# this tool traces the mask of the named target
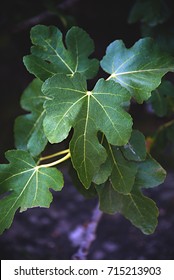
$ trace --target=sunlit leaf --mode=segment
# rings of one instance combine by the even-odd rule
[[[83,74],[87,79],[95,76],[98,70],[99,62],[95,59],[90,59],[89,57],[94,50],[94,45],[92,40],[88,34],[85,31],[78,27],[73,27],[67,32],[64,45],[61,31],[57,28],[53,26],[48,27],[43,25],[37,25],[31,29],[31,39],[34,46],[30,49],[32,54],[24,57],[24,63],[28,71],[33,74],[37,77],[44,81],[48,78],[56,74],[66,74],[72,75],[77,72]]]
[[[6,157],[10,163],[0,165],[0,184],[1,194],[5,193],[4,194],[0,201],[0,233],[2,233],[5,229],[9,228],[12,222],[15,212],[20,208],[20,212],[24,211],[28,208],[37,207],[37,206],[44,207],[49,207],[52,200],[52,195],[49,190],[50,188],[56,191],[60,191],[63,186],[63,181],[62,174],[55,168],[50,168],[38,167],[36,162],[32,158],[26,151],[13,150],[6,153]]]
[[[43,130],[43,120],[45,116],[45,111],[43,108],[43,104],[46,98],[41,91],[42,82],[35,78],[25,90],[21,98],[21,106],[24,110],[32,112],[31,113],[17,117],[14,128],[15,134],[15,140],[16,148],[24,150],[28,150],[31,154],[31,155],[36,156],[40,154],[44,149],[47,143],[48,142]]]
[[[161,78],[169,71],[174,71],[174,58],[160,50],[153,40],[149,38],[144,38],[146,39],[141,39],[134,44],[131,48],[128,49],[127,50],[122,40],[117,40],[110,44],[106,50],[106,54],[102,60],[101,63],[102,68],[108,73],[112,75],[108,78],[113,80],[121,85],[126,88],[135,99],[140,103],[147,99],[151,96],[151,92],[158,87],[161,82]]]

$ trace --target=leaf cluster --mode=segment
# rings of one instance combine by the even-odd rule
[[[140,39],[131,48],[127,49],[122,40],[116,40],[107,47],[105,55],[100,62],[91,56],[94,50],[94,42],[85,31],[78,27],[73,27],[68,31],[64,40],[61,31],[53,26],[38,25],[31,29],[31,39],[32,43],[31,54],[24,57],[24,63],[28,71],[36,77],[29,85],[21,97],[21,105],[28,113],[17,118],[15,122],[15,140],[16,150],[8,151],[6,157],[9,163],[0,165],[0,188],[2,196],[0,202],[0,228],[2,232],[11,225],[15,213],[19,207],[21,212],[30,207],[42,206],[49,207],[52,197],[49,188],[60,191],[63,186],[63,176],[54,166],[70,158],[78,179],[86,194],[99,196],[100,209],[104,212],[112,214],[120,212],[145,234],[153,233],[157,224],[158,210],[154,201],[144,195],[142,189],[155,187],[164,181],[166,173],[159,163],[147,153],[145,138],[142,133],[133,128],[133,121],[128,109],[133,99],[140,104],[150,98],[160,84],[163,76],[170,71],[174,71],[174,59],[158,47],[152,39],[148,38]],[[48,156],[42,157],[42,153],[46,148],[48,142],[52,144],[58,144],[71,136],[67,149]],[[108,78],[99,78],[93,89],[88,89],[88,80],[93,78],[98,74],[99,66],[108,74]],[[63,155],[63,157],[50,163],[44,164],[43,160]]]
[[[171,6],[172,2],[163,0],[158,1],[154,0],[153,1],[145,0],[142,1],[136,0],[130,12],[128,22],[133,23],[140,21],[141,25],[140,26],[142,36],[145,37],[149,36],[154,38],[160,48],[161,49],[173,55],[174,53],[174,40],[173,31],[174,27],[173,16],[173,10]],[[174,122],[173,118],[174,108],[174,88],[173,84],[172,79],[164,77],[159,87],[155,89],[152,93],[151,97],[148,101],[148,105],[150,105],[153,113],[159,117],[164,119],[163,123],[151,137],[152,144],[151,148],[154,154],[160,154],[164,153],[166,149],[170,146],[170,150],[172,150],[174,136],[173,131],[173,126]]]

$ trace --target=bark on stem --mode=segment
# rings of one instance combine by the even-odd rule
[[[84,237],[82,242],[78,250],[72,257],[72,259],[77,260],[86,260],[92,243],[96,238],[96,233],[97,227],[101,218],[103,214],[103,212],[99,210],[98,204],[97,206],[93,211],[91,219],[87,225],[85,225]]]

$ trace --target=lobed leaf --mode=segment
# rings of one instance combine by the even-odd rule
[[[128,219],[133,225],[137,227],[145,234],[152,234],[157,226],[158,209],[156,206],[155,202],[141,194],[139,190],[134,190],[130,193],[126,195],[118,193],[114,188],[113,190],[112,184],[108,182],[103,186],[96,187],[99,195],[100,205],[101,210],[110,214],[113,214],[117,212],[121,213],[124,217]]]
[[[163,81],[159,87],[154,91],[153,90],[152,95],[149,101],[151,104],[153,109],[157,116],[162,117],[173,113],[174,111],[174,85],[169,81]]]
[[[108,178],[110,182],[111,182],[114,189],[120,193],[126,194],[130,192],[134,184],[135,180],[136,172],[137,174],[138,165],[134,162],[128,160],[123,156],[120,148],[111,145],[105,141],[104,144],[105,149],[106,147],[107,155],[108,155],[107,159],[101,166],[99,170],[93,179],[93,182],[97,184],[101,184],[105,182]]]
[[[107,213],[112,214],[119,212],[124,216],[131,221],[131,223],[140,229],[143,233],[148,234],[153,233],[157,224],[158,210],[154,202],[150,199],[142,194],[141,191],[142,188],[151,188],[156,186],[162,183],[165,179],[166,173],[162,167],[153,158],[148,155],[145,161],[137,163],[137,171],[135,175],[134,183],[130,191],[126,193],[120,192],[119,188],[117,189],[114,185],[112,178],[108,180],[105,184],[97,186],[96,189],[99,195],[100,207],[101,210]],[[129,180],[127,179],[127,180],[129,184]],[[126,174],[123,175],[126,176]]]
[[[43,108],[43,104],[46,98],[41,91],[42,82],[38,79],[34,79],[25,90],[21,98],[21,106],[24,110],[31,111],[31,113],[17,117],[15,121],[14,131],[15,135],[15,145],[17,149],[28,150],[32,156],[36,156],[40,154],[44,149],[47,143],[48,142],[43,130],[43,120],[45,117],[45,111]]]
[[[119,147],[110,145],[105,138],[103,141],[103,145],[106,150],[108,155],[106,160],[100,167],[99,171],[94,175],[93,182],[98,185],[106,182],[108,178],[116,190],[121,193],[126,193],[130,192],[134,184],[137,171],[138,167],[138,162],[144,161],[146,158],[146,151],[145,138],[143,134],[136,130],[133,130],[130,139],[126,145]]]
[[[155,0],[137,0],[133,7],[132,8],[128,19],[129,23],[134,23],[140,20],[142,22],[147,24],[152,27],[153,26],[157,26],[155,25],[161,24],[167,20],[171,14],[171,12],[165,2],[166,1],[160,0],[161,1]]]
[[[16,211],[20,208],[21,212],[26,210],[28,208],[40,206],[41,207],[49,207],[52,200],[52,195],[49,189],[51,188],[56,191],[60,191],[63,186],[63,178],[61,173],[55,168],[46,168],[37,166],[37,164],[29,154],[29,153],[25,151],[15,150],[11,150],[6,153],[6,157],[10,163],[0,165],[0,192],[3,196],[0,201],[0,234],[6,229],[10,227]]]
[[[156,186],[157,186],[163,182],[166,176],[166,172],[159,163],[148,154],[145,161],[141,162],[138,167],[138,170],[135,181],[135,186],[139,188],[152,188]]]
[[[109,175],[109,180],[112,184],[113,188],[120,193],[126,194],[130,192],[134,184],[135,179],[138,167],[136,163],[134,162],[129,161],[124,158],[120,150],[117,148],[113,146],[109,145],[109,153],[110,159],[112,162],[112,171],[110,177]]]
[[[144,38],[136,42],[130,49],[126,49],[125,45],[121,40],[117,40],[110,44],[107,49],[104,57],[101,62],[101,67],[108,73],[112,75],[109,78],[120,84],[128,90],[132,96],[136,99],[139,104],[146,100],[151,96],[151,92],[157,88],[161,82],[161,78],[169,71],[174,71],[174,58],[160,50],[153,40],[149,38]]]
[[[53,26],[48,27],[43,25],[37,25],[31,29],[31,40],[34,46],[30,49],[32,54],[24,57],[24,63],[28,71],[33,74],[37,77],[44,81],[48,78],[56,74],[66,74],[73,75],[78,72],[85,76],[87,79],[91,78],[95,76],[98,70],[99,64],[97,60],[88,58],[94,50],[94,46],[93,41],[90,37],[85,31],[78,27],[73,27],[67,32],[65,40],[65,47],[64,45],[62,37],[60,30]]]
[[[124,145],[130,137],[132,126],[132,121],[130,116],[123,108],[125,103],[129,101],[129,93],[123,88],[111,81],[99,80],[92,91],[87,91],[86,82],[80,74],[77,73],[71,78],[64,75],[56,75],[49,79],[44,83],[42,88],[43,92],[48,99],[45,102],[44,107],[46,110],[46,116],[44,122],[44,127],[45,133],[51,143],[56,143],[60,142],[66,138],[71,128],[74,127],[74,133],[70,145],[72,162],[79,175],[81,181],[87,188],[90,186],[92,179],[99,167],[106,159],[106,154],[105,150],[98,140],[97,133],[99,131],[103,132],[110,144],[117,145]]]

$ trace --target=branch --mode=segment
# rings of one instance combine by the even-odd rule
[[[39,165],[36,167],[41,168],[46,168],[54,166],[59,164],[65,161],[71,157],[70,151],[69,153],[68,151],[67,155],[62,158],[50,163],[46,164]]]
[[[93,211],[93,213],[91,219],[87,225],[85,223],[84,230],[84,234],[83,239],[80,246],[78,250],[72,257],[72,259],[77,260],[86,260],[86,258],[89,252],[90,247],[92,243],[96,238],[96,230],[100,220],[103,214],[103,212],[99,210],[98,205],[97,206]]]

